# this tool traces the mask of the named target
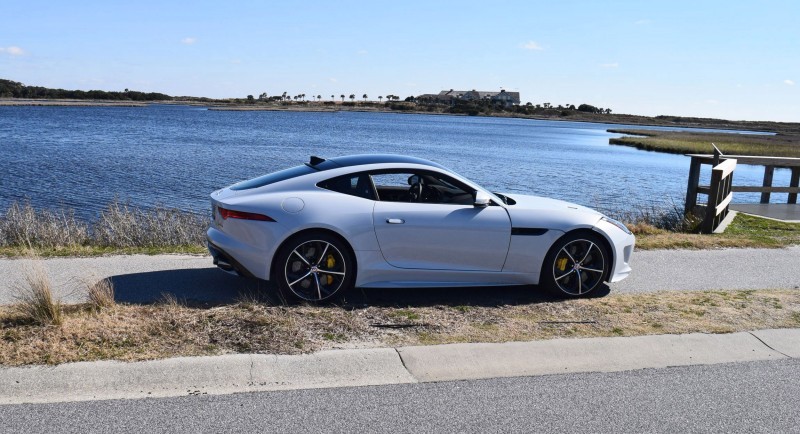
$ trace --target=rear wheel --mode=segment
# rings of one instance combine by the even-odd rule
[[[274,276],[277,284],[283,293],[300,300],[315,302],[320,302],[331,299],[343,293],[352,287],[355,273],[354,262],[348,248],[336,237],[323,233],[308,233],[295,238],[286,243],[279,253]]]
[[[548,253],[542,268],[541,281],[551,293],[563,297],[580,297],[587,296],[599,287],[606,278],[610,264],[610,256],[605,246],[597,235],[586,233],[576,233],[567,235],[556,242]]]

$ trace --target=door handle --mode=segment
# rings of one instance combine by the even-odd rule
[[[406,222],[402,219],[396,218],[389,218],[385,220],[387,221],[386,222],[390,224],[402,224]]]

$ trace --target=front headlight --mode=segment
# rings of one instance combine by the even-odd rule
[[[630,235],[632,233],[623,223],[605,216],[600,220],[603,220],[617,227],[621,230]]]

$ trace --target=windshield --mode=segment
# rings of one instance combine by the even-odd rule
[[[487,193],[491,198],[494,201],[499,204],[507,204],[507,202],[496,194],[484,188],[472,181],[464,177],[453,171],[448,168],[447,172],[454,176],[457,179],[465,183],[471,187],[476,188]]]

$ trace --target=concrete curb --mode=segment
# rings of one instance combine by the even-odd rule
[[[768,347],[749,332],[720,335],[696,334],[578,339],[559,339],[530,342],[515,342],[499,344],[458,344],[429,347],[411,347],[398,349],[408,370],[421,382],[495,377],[530,376],[564,373],[589,372],[606,372],[675,366],[781,359],[788,356]],[[800,330],[794,334],[800,341]]]
[[[416,381],[404,367],[396,350],[389,348],[376,349],[327,351],[300,356],[244,354],[204,357],[188,357],[129,363],[110,361],[72,363],[51,367],[40,366],[15,368],[0,368],[0,404],[60,402],[114,399],[129,399],[246,392],[408,383]]]
[[[606,372],[675,366],[800,358],[800,329],[782,329],[717,335],[699,334],[553,340],[496,344],[465,344],[353,350],[337,350],[297,356],[257,355],[234,355],[182,358],[130,363],[104,361],[75,363],[49,367],[0,368],[0,404],[36,403],[177,396],[318,388],[397,384],[585,372]]]

